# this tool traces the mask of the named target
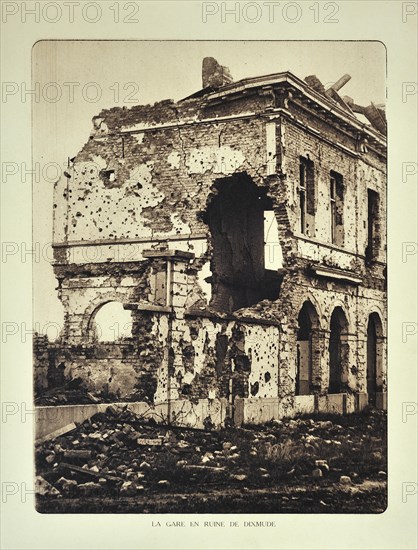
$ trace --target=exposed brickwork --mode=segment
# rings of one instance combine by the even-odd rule
[[[320,401],[295,395],[303,353],[309,354],[310,390],[318,396],[327,396],[333,342],[331,318],[337,307],[342,319],[339,331],[340,390],[349,411],[356,405],[357,394],[367,392],[367,366],[372,360],[367,350],[367,326],[371,314],[378,315],[380,331],[374,353],[376,391],[386,391],[385,360],[386,310],[385,300],[386,184],[385,137],[375,128],[361,125],[350,110],[285,72],[275,83],[244,82],[242,86],[212,87],[176,104],[170,101],[128,109],[112,108],[95,116],[92,134],[55,190],[54,218],[55,270],[67,318],[62,337],[67,375],[85,377],[92,391],[100,392],[106,385],[122,397],[135,390],[140,398],[153,403],[226,399],[230,404],[228,414],[232,419],[235,399],[243,399],[242,403],[263,403],[274,408],[273,417],[294,413],[304,398],[307,404]],[[131,342],[113,342],[111,355],[101,357],[99,347],[91,341],[95,313],[105,302],[119,301],[134,312]],[[276,273],[264,269],[258,209],[274,211],[283,266]],[[241,208],[238,225],[233,202],[220,204],[213,223],[213,204],[222,200],[222,192],[233,180]],[[306,227],[301,226],[302,209],[301,158],[313,169],[306,190]],[[338,181],[337,237],[333,236],[330,179],[336,172]],[[300,336],[298,318],[304,303],[308,301],[311,315],[309,336]],[[369,192],[378,193],[372,228],[367,208]],[[150,249],[167,251],[155,257],[143,252]],[[175,251],[191,252],[188,258]],[[370,257],[371,234],[374,256]]]

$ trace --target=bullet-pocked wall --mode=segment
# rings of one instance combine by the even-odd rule
[[[386,319],[385,290],[385,139],[382,131],[358,121],[352,109],[333,93],[329,95],[287,73],[232,83],[230,77],[179,102],[165,101],[153,105],[107,109],[94,118],[91,136],[56,186],[54,202],[54,266],[65,311],[65,325],[61,340],[66,375],[82,377],[94,393],[104,389],[156,403],[185,403],[189,408],[186,416],[201,423],[213,413],[218,424],[228,418],[256,421],[300,411],[319,410],[332,394],[344,410],[353,410],[370,395],[383,394],[386,386],[385,353]],[[132,316],[132,332],[113,342],[99,342],[92,328],[99,310],[109,302],[119,302]],[[217,403],[216,413],[207,409]],[[270,238],[265,230],[268,219]]]
[[[281,149],[281,174],[287,188],[286,201],[288,225],[292,232],[291,246],[285,247],[284,261],[285,273],[278,302],[291,321],[286,335],[291,349],[296,351],[289,366],[289,372],[296,392],[300,392],[301,374],[308,379],[303,393],[325,395],[331,393],[346,393],[348,400],[348,410],[354,410],[356,394],[367,393],[368,374],[367,349],[368,344],[367,329],[372,315],[377,319],[378,329],[378,365],[374,366],[375,376],[374,393],[386,391],[385,359],[379,359],[385,355],[386,315],[385,278],[386,250],[385,246],[386,164],[383,152],[359,146],[359,134],[347,132],[347,128],[334,125],[330,119],[324,121],[320,114],[307,113],[295,101],[278,123]],[[337,383],[332,383],[333,326],[332,319],[336,309],[344,319],[340,336]],[[310,334],[300,337],[301,325],[299,317],[304,304],[309,304],[311,309]],[[307,159],[312,167],[311,189],[307,188],[300,168]],[[377,195],[378,204],[375,208],[375,220],[371,222],[367,204],[371,189]],[[339,199],[341,204],[337,223],[343,227],[339,236],[335,232],[336,203]],[[341,181],[341,197],[337,196],[335,186],[336,175]],[[304,208],[310,223],[303,226],[302,222]],[[308,364],[308,373],[301,373],[301,364]],[[310,212],[301,199],[312,202]],[[373,262],[370,258],[369,246],[373,246]],[[369,393],[372,387],[369,380]]]

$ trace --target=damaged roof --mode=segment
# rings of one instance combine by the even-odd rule
[[[307,93],[313,93],[316,97],[320,96],[327,104],[337,108],[354,118],[359,122],[376,130],[382,135],[386,135],[387,127],[384,105],[376,105],[372,102],[368,107],[355,104],[354,100],[348,96],[341,97],[338,92],[351,78],[349,74],[344,75],[328,88],[325,87],[316,75],[309,75],[303,81],[289,71],[254,77],[246,78],[234,82],[228,68],[220,65],[215,59],[206,57],[202,63],[202,89],[185,98],[179,102],[192,99],[203,98],[208,102],[220,99],[224,99],[245,93],[252,89],[288,83]]]

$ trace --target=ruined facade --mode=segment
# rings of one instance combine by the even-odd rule
[[[113,396],[115,400],[135,402],[137,408],[175,423],[195,426],[264,421],[303,412],[324,411],[353,412],[369,404],[385,408],[386,376],[385,344],[386,340],[385,268],[386,256],[386,121],[381,106],[361,107],[337,92],[349,78],[344,77],[327,91],[314,75],[303,81],[288,72],[233,82],[229,71],[210,58],[203,62],[203,89],[184,100],[105,110],[93,119],[93,133],[56,186],[54,204],[54,269],[66,318],[62,336],[49,355],[48,371],[59,369],[64,381],[79,377],[96,397]],[[110,307],[122,312],[112,327],[112,339],[105,335],[100,317]]]

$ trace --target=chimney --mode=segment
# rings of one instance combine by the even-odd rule
[[[209,87],[218,88],[230,83],[234,81],[233,80],[228,67],[221,66],[214,57],[204,57],[202,64],[202,87],[204,88]]]
[[[318,92],[322,94],[326,93],[325,92],[325,89],[323,84],[322,83],[316,75],[309,75],[304,79],[307,84]]]

